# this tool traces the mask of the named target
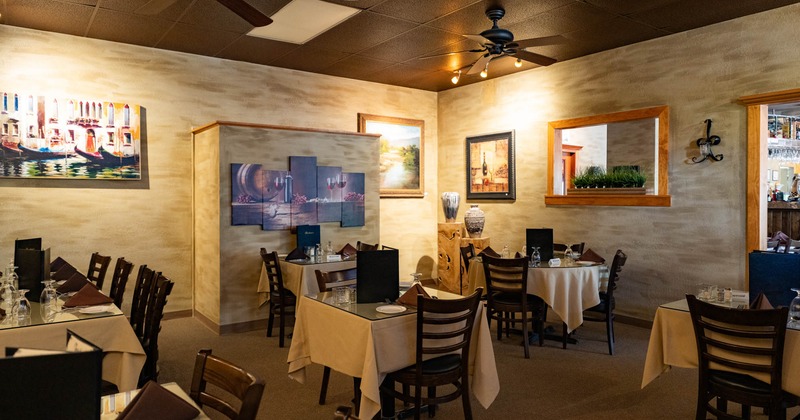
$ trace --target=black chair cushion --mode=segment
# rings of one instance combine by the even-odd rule
[[[433,375],[445,373],[459,368],[461,362],[461,358],[460,354],[448,354],[424,361],[423,361],[422,366],[423,374],[428,374]],[[411,365],[398,372],[398,374],[405,374],[403,375],[413,374],[416,370],[416,365]]]
[[[767,397],[771,392],[769,384],[746,374],[711,369],[709,372],[709,384],[716,385],[739,390],[745,392],[763,394]]]
[[[494,302],[498,304],[505,305],[521,305],[522,301],[522,295],[517,293],[503,292],[497,292],[492,297]],[[527,297],[527,302],[529,305],[536,304],[542,299],[534,295],[529,294]]]

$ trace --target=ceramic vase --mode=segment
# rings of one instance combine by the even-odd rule
[[[443,192],[442,195],[442,202],[446,223],[454,223],[457,215],[460,202],[460,196],[458,192]]]
[[[473,204],[470,209],[465,212],[464,223],[465,221],[465,227],[470,238],[481,238],[485,222],[485,213],[479,208],[477,204]]]

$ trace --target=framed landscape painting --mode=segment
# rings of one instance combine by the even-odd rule
[[[424,191],[424,121],[410,119],[363,114],[359,113],[359,132],[364,133],[381,134],[380,141],[380,197],[423,197]]]
[[[513,131],[499,133],[466,138],[466,161],[467,199],[494,199],[515,200],[515,194],[514,135]]]

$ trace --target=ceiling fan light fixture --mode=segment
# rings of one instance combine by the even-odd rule
[[[519,58],[515,61],[514,66],[517,68],[521,68],[522,66],[522,59]]]
[[[456,84],[459,82],[461,74],[461,70],[459,70],[453,73],[457,73],[451,78],[451,82],[454,84]]]
[[[488,76],[488,63],[487,63],[484,69],[480,73],[480,77],[485,78]]]

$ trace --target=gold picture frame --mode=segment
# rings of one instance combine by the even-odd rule
[[[381,134],[380,140],[380,197],[415,198],[422,198],[424,194],[424,121],[404,118],[383,116],[358,113],[358,132],[365,133]]]

